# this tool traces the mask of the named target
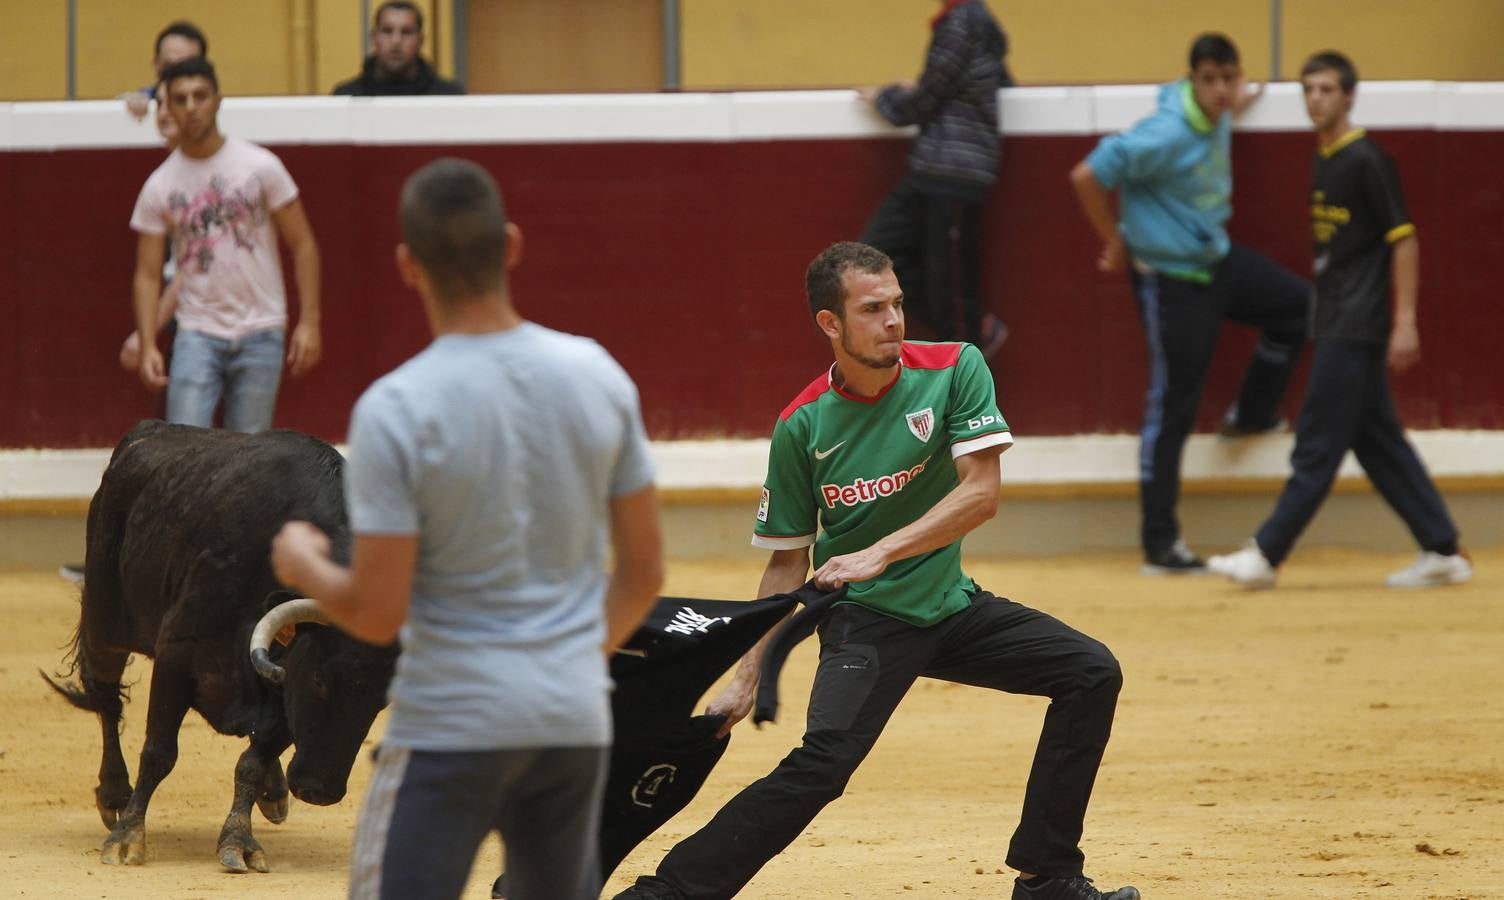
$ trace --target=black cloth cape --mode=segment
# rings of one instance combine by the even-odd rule
[[[712,684],[801,603],[806,606],[773,638],[764,654],[757,697],[757,722],[771,721],[777,705],[776,678],[789,651],[813,630],[830,606],[845,595],[844,589],[826,593],[809,582],[794,592],[751,601],[661,597],[644,623],[613,657],[609,670],[616,685],[612,700],[615,733],[603,803],[600,839],[600,872],[607,879],[626,855],[691,801],[729,745],[730,736],[715,738],[724,717],[694,714],[695,706]],[[505,874],[494,884],[492,897],[505,897]]]

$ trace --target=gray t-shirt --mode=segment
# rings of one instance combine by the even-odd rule
[[[634,383],[596,342],[526,323],[510,330],[479,335],[447,334],[368,389],[354,408],[346,482],[352,528],[357,535],[417,535],[419,546],[411,607],[400,636],[402,651],[389,695],[393,709],[384,741],[420,750],[483,750],[549,746],[605,746],[612,739],[603,605],[609,549],[609,500],[650,486],[653,470]]]

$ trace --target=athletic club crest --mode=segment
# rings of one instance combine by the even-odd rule
[[[909,429],[921,442],[927,442],[933,430],[934,418],[932,408],[925,409],[907,414],[906,420]]]

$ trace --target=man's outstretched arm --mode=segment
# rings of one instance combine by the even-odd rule
[[[864,550],[830,558],[816,572],[814,578],[819,587],[829,590],[854,582],[868,581],[881,575],[891,563],[943,547],[963,537],[996,514],[1000,483],[999,457],[1007,445],[989,447],[957,458],[956,463],[960,483],[919,519],[883,538]]]
[[[761,658],[768,642],[779,629],[775,625],[745,654],[731,680],[721,692],[707,704],[706,715],[726,715],[726,721],[719,730],[718,737],[726,735],[735,724],[747,716],[753,707],[760,673]],[[794,592],[806,582],[810,563],[809,547],[789,550],[777,550],[772,553],[759,584],[758,598]]]

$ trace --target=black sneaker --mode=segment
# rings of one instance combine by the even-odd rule
[[[1189,549],[1183,540],[1178,540],[1164,551],[1148,554],[1141,568],[1142,573],[1148,575],[1198,575],[1207,573],[1206,563]]]
[[[611,900],[685,900],[684,896],[676,889],[662,882],[654,876],[641,876],[635,884],[624,891],[615,895]]]
[[[1015,879],[1012,900],[1140,900],[1140,892],[1132,886],[1126,886],[1105,894],[1094,887],[1091,879],[1083,876],[1077,876],[1072,878],[1059,878],[1046,880],[1032,887],[1019,880]]]
[[[82,584],[84,580],[84,563],[66,564],[59,568],[58,573],[61,577],[75,584]]]

